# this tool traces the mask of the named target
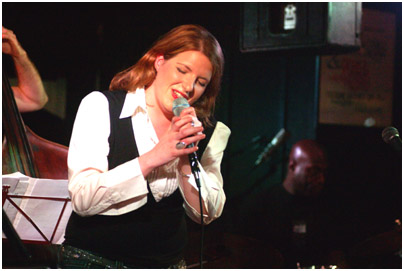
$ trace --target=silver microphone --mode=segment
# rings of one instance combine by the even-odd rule
[[[173,107],[172,109],[175,116],[179,116],[181,114],[182,110],[189,107],[190,106],[188,102],[185,98],[181,97],[179,97],[173,101]]]
[[[281,144],[285,139],[287,134],[284,128],[282,128],[276,135],[267,145],[259,156],[255,162],[255,166],[258,166],[268,159],[272,154]]]
[[[195,180],[198,187],[200,187],[199,174],[200,170],[198,166],[198,158],[196,152],[193,152],[188,155],[192,173],[195,177]],[[190,106],[188,102],[185,98],[181,97],[176,99],[173,102],[173,107],[172,109],[175,116],[179,116],[184,109],[189,107]],[[187,148],[192,147],[195,145],[192,143],[187,146]]]
[[[397,151],[401,152],[402,148],[402,144],[401,140],[399,136],[399,133],[397,129],[393,127],[386,127],[382,132],[382,137],[385,142],[391,145]]]

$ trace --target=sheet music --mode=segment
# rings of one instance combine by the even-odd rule
[[[2,186],[6,185],[10,186],[9,190],[9,194],[21,195],[25,195],[25,193],[28,187],[29,181],[29,177],[26,176],[18,172],[2,176]],[[14,221],[17,213],[18,212],[16,208],[12,206],[10,202],[6,200],[3,207],[10,220],[10,221]],[[20,205],[21,201],[21,199],[14,199],[15,203],[19,205]]]
[[[29,177],[18,173],[20,174],[2,175],[2,183],[10,185],[9,195],[41,196],[44,197],[63,199],[69,198],[68,187],[68,180],[42,179]],[[57,223],[57,221],[63,209],[64,201],[60,201],[44,199],[34,199],[30,198],[20,200],[13,197],[13,200],[34,222],[46,237],[50,240]],[[30,222],[10,204],[6,201],[8,209],[4,208],[18,234],[22,240],[41,241],[46,241]],[[66,206],[52,243],[59,244],[63,242],[66,225],[72,211],[70,201],[69,201]]]

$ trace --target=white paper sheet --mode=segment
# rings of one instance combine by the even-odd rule
[[[7,175],[2,175],[2,181],[3,185],[7,184],[10,185],[9,195],[19,195],[47,197],[57,199],[69,199],[67,203],[60,222],[52,242],[54,244],[59,244],[63,242],[64,238],[64,232],[69,218],[72,211],[68,190],[68,180],[50,179],[43,179],[33,178],[25,176],[20,173],[15,173]],[[51,238],[54,230],[65,203],[64,201],[41,199],[34,199],[30,198],[21,200],[13,197],[13,200],[33,221],[49,241]],[[4,206],[5,211],[17,232],[22,240],[39,241],[46,241],[30,222],[10,204],[7,200]]]

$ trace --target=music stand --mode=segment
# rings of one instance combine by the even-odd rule
[[[18,258],[18,261],[23,261],[22,265],[42,265],[44,264],[41,258],[46,258],[45,265],[49,264],[49,259],[54,259],[57,246],[63,238],[64,229],[71,212],[71,208],[68,204],[70,200],[67,189],[67,180],[38,179],[27,177],[29,185],[23,193],[19,193],[14,194],[10,192],[10,185],[4,185],[4,180],[6,175],[3,175],[2,204],[3,202],[3,232],[7,239],[3,239],[3,244],[9,244],[18,255],[11,255],[11,264],[15,266],[14,258]],[[8,209],[12,219],[10,219],[7,214]],[[9,207],[4,209],[6,202]],[[43,251],[38,253],[38,248]],[[17,199],[22,202],[16,203]],[[51,191],[57,191],[55,194]],[[5,253],[3,249],[3,258]],[[66,194],[63,196],[59,195]]]

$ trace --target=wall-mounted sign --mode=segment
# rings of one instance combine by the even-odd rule
[[[392,108],[394,65],[395,23],[395,15],[390,13],[367,9],[363,9],[361,35],[361,49],[349,54],[321,56],[320,91],[319,122],[325,124],[368,126],[384,127],[392,124]]]

